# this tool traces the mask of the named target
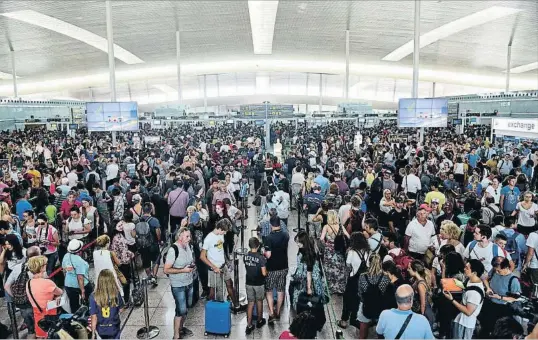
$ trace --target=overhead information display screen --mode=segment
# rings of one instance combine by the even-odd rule
[[[88,131],[139,131],[138,112],[137,102],[94,102],[92,103],[86,103],[87,119],[87,123]]]
[[[425,127],[446,127],[448,122],[448,99],[440,98],[427,99],[412,98],[408,99],[399,99],[398,122],[398,127],[412,127],[416,128]]]
[[[268,117],[275,117],[287,115],[293,115],[294,111],[293,105],[269,104],[267,106],[264,104],[258,104],[254,105],[240,105],[240,115],[248,117],[261,118],[265,118],[266,112]]]

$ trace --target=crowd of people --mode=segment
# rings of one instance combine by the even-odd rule
[[[416,339],[449,338],[517,338],[527,333],[535,339],[534,317],[522,314],[518,295],[534,299],[538,282],[538,235],[536,227],[538,208],[534,191],[538,183],[538,147],[530,144],[496,144],[483,137],[486,131],[471,130],[467,135],[456,135],[453,129],[427,129],[424,142],[419,144],[417,131],[384,124],[366,129],[335,122],[318,126],[272,125],[271,141],[284,146],[282,154],[264,149],[264,128],[244,123],[237,130],[228,126],[191,128],[187,125],[158,131],[159,143],[137,145],[131,134],[118,134],[115,145],[108,134],[79,132],[72,138],[61,132],[17,131],[0,133],[0,188],[0,235],[3,247],[0,256],[4,293],[12,318],[21,315],[29,338],[47,338],[42,321],[55,316],[63,309],[76,313],[82,305],[90,307],[92,337],[119,339],[121,332],[120,311],[140,304],[141,294],[138,271],[142,269],[149,284],[157,287],[160,279],[169,279],[175,303],[174,339],[194,335],[185,325],[189,310],[197,300],[229,300],[233,312],[247,311],[247,335],[257,328],[281,322],[281,313],[288,298],[294,317],[289,329],[280,335],[282,339],[314,338],[335,311],[335,297],[342,296],[337,327],[357,329],[356,338],[367,339],[374,330],[380,337]],[[247,219],[250,205],[255,207],[256,235],[247,240],[248,252],[239,256],[246,272],[245,282],[233,282],[240,230]],[[287,249],[293,241],[297,246],[297,266],[290,266]],[[248,304],[242,306],[236,286],[245,286]],[[66,302],[55,309],[47,306],[60,295]],[[296,232],[288,226],[297,213],[301,221]],[[154,130],[139,131],[139,137],[156,134]],[[166,276],[158,277],[161,263]],[[264,300],[270,312],[264,318]],[[406,140],[394,140],[394,136],[407,136]],[[10,327],[3,326],[5,338]]]

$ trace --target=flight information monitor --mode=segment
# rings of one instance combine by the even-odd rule
[[[88,131],[139,131],[138,112],[137,102],[88,102],[86,105]]]
[[[422,127],[447,127],[448,119],[448,99],[440,98],[427,99],[413,98],[399,100],[398,121],[398,127],[402,128],[407,127],[419,128]]]

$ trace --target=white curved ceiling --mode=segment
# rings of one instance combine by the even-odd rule
[[[118,80],[128,81],[175,75],[175,31],[178,26],[181,32],[181,48],[185,74],[269,71],[320,72],[342,74],[344,70],[345,29],[350,29],[351,73],[358,75],[373,75],[406,79],[411,78],[412,53],[395,62],[383,61],[384,57],[410,41],[413,36],[413,1],[279,1],[272,41],[272,54],[259,56],[254,53],[248,1],[112,1],[115,44],[144,61],[142,65],[129,65],[117,58]],[[511,68],[535,64],[538,60],[538,2],[525,0],[503,1],[422,1],[421,35],[425,34],[454,21],[495,6],[513,9],[517,14],[507,15],[443,37],[421,49],[421,80],[488,87],[503,87],[506,67],[507,45],[514,30]],[[106,84],[108,64],[106,52],[75,38],[13,18],[0,15],[0,30],[5,33],[0,38],[0,71],[3,75],[11,73],[10,47],[14,48],[21,93],[34,93],[54,89],[75,89]],[[105,1],[0,1],[0,14],[30,10],[68,23],[97,36],[106,38]],[[514,89],[538,88],[538,70],[530,69],[512,76],[511,84]],[[9,95],[12,88],[9,80],[0,80],[0,95]]]

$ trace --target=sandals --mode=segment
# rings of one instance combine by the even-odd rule
[[[338,325],[340,328],[345,329],[349,326],[348,325],[347,321],[341,320],[339,320]]]

